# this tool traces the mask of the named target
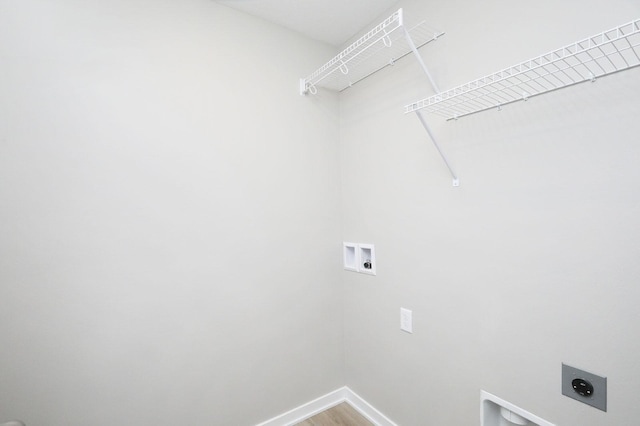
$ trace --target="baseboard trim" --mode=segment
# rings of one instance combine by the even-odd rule
[[[376,426],[398,426],[365,400],[350,389],[345,386],[275,417],[255,426],[291,426],[303,421],[321,412],[331,408],[345,401]]]
[[[346,401],[346,396],[345,387],[343,387],[302,405],[260,424],[255,426],[289,426],[294,425],[312,416],[341,403]]]
[[[350,404],[355,409],[361,413],[365,417],[376,426],[399,426],[382,413],[357,394],[347,387],[344,387],[347,394],[346,402]]]

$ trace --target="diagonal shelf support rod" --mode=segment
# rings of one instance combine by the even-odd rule
[[[404,25],[402,27],[407,43],[414,54],[417,60],[430,82],[435,92],[438,93],[440,92],[439,88],[425,64],[416,46],[411,37],[409,32]]]
[[[459,187],[459,179],[450,164],[446,156],[440,147],[432,131],[421,112],[422,111],[417,110],[416,115],[423,126],[436,149],[444,162],[452,177],[452,183],[454,187]],[[417,49],[409,33],[405,27],[403,28],[407,42],[428,79],[432,87],[436,93],[440,92],[439,88],[428,69]]]
[[[416,114],[436,149],[443,160],[452,177],[452,183],[454,187],[459,187],[459,180],[456,174],[450,164],[446,156],[441,149],[438,143],[425,119],[420,110],[416,110]]]

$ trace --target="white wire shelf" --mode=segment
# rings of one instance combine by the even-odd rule
[[[340,53],[306,78],[301,79],[300,84],[301,94],[316,93],[318,87],[338,91],[342,91],[382,69],[393,64],[399,59],[413,52],[412,44],[417,48],[421,47],[443,35],[444,33],[429,27],[424,21],[405,31],[402,9],[401,8],[388,18],[350,45]]]
[[[524,62],[405,106],[405,113],[415,112],[423,109],[450,119],[454,119],[501,106],[538,95],[587,81],[593,81],[597,78],[634,67],[640,66],[640,19],[638,19]]]

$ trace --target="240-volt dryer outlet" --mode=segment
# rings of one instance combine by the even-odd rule
[[[602,377],[564,364],[562,364],[562,394],[576,400],[592,406],[603,411],[607,411],[607,381],[606,377]]]

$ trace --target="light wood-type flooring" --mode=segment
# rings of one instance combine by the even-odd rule
[[[330,409],[316,415],[296,425],[297,426],[372,426],[374,425],[370,422],[347,403],[344,402]]]

